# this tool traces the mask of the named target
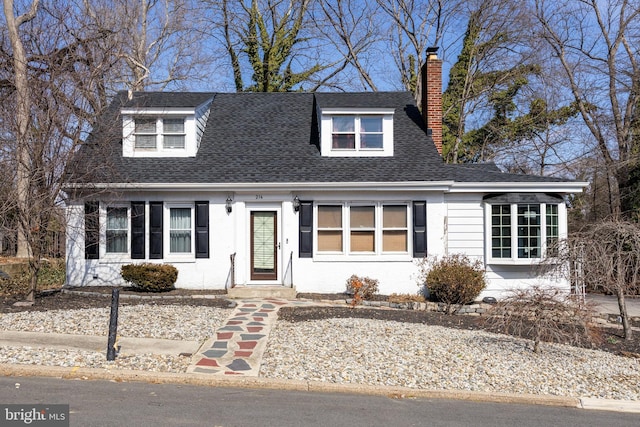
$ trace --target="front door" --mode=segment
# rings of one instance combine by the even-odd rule
[[[277,211],[252,211],[250,224],[251,236],[251,280],[277,280]]]

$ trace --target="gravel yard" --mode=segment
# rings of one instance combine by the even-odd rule
[[[322,310],[310,307],[303,309],[281,309],[282,318],[271,331],[260,374],[264,377],[437,389],[453,389],[640,400],[640,358],[619,356],[608,352],[545,343],[542,354],[534,354],[528,341],[480,330],[469,317],[461,316],[434,316],[402,310],[375,310],[373,314],[358,310]],[[203,340],[212,336],[214,331],[231,313],[225,303],[201,301],[206,305],[169,302],[120,306],[119,336],[195,340]],[[151,355],[119,355],[114,362],[106,362],[104,352],[1,347],[0,363],[9,363],[175,372],[186,372],[190,357]],[[50,332],[107,336],[109,309],[104,305],[94,306],[94,299],[79,305],[93,308],[46,310],[35,309],[0,313],[0,330]],[[333,318],[340,313],[363,318]],[[81,301],[76,298],[74,308]],[[295,322],[285,320],[297,317]]]
[[[145,338],[155,338],[202,341],[212,336],[215,330],[230,314],[230,309],[201,306],[173,305],[151,305],[140,304],[119,307],[118,335],[122,337]],[[135,355],[119,354],[115,361],[106,362],[105,352],[97,352],[74,350],[58,350],[24,347],[1,347],[0,352],[0,363],[45,365],[50,366],[75,366],[97,368],[146,370],[156,372],[185,372],[190,362],[190,357],[149,354]],[[28,311],[0,314],[0,330],[57,333],[104,336],[108,336],[109,308],[89,308],[83,309],[41,311]]]
[[[640,400],[640,359],[616,356],[606,352],[545,343],[542,354],[533,354],[527,341],[502,335],[436,326],[389,321],[351,318],[317,320],[295,323],[279,321],[271,332],[261,371],[263,377],[394,386],[431,389],[450,389],[494,392],[545,394],[580,397]]]

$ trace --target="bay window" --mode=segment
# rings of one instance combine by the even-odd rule
[[[490,243],[489,257],[495,261],[521,261],[540,259],[546,256],[555,256],[559,234],[559,203],[501,203],[489,205]]]

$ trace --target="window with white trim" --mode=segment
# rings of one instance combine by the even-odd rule
[[[184,150],[186,137],[185,126],[185,118],[141,117],[134,118],[134,149],[139,150]]]
[[[408,226],[407,205],[383,205],[382,244],[382,252],[396,252],[403,253],[408,251]]]
[[[150,149],[154,150],[157,149],[157,119],[153,118],[142,117],[135,119],[135,134],[134,132],[135,149]]]
[[[490,258],[494,260],[523,260],[540,259],[546,256],[554,256],[559,236],[558,204],[536,203],[514,203],[510,204],[490,204]]]
[[[383,150],[383,120],[382,116],[362,116],[347,115],[343,116],[332,116],[332,150]]]
[[[193,219],[193,209],[190,207],[169,207],[169,254],[189,254],[193,252]]]
[[[106,207],[106,248],[105,250],[107,254],[112,253],[128,253],[129,231],[129,213],[127,207]]]
[[[394,108],[364,108],[360,109],[340,108],[323,108],[321,112],[320,135],[321,155],[332,157],[378,157],[393,156],[394,151],[393,142],[393,126]]]
[[[318,254],[348,254],[353,255],[386,254],[407,254],[409,250],[408,244],[409,240],[409,204],[396,204],[375,203],[367,204],[347,203],[345,204],[317,204],[317,210],[316,237]]]
[[[163,128],[163,147],[166,149],[185,149],[185,133],[184,118],[165,118],[162,120]]]
[[[317,233],[318,251],[323,252],[328,252],[341,253],[343,250],[343,237],[342,214],[342,205],[319,205],[317,213]]]

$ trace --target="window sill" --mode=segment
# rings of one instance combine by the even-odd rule
[[[518,259],[501,259],[491,258],[487,260],[487,265],[516,265],[527,266],[543,264],[557,264],[561,262],[558,259],[552,258],[540,258]]]
[[[414,260],[409,253],[397,254],[378,254],[373,253],[369,254],[318,254],[314,255],[313,260],[315,262],[406,262]]]

